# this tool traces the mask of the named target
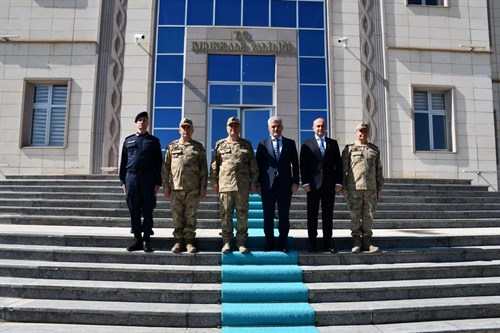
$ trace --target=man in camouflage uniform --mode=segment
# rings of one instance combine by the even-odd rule
[[[381,191],[384,180],[382,172],[382,167],[380,159],[380,152],[377,146],[368,142],[369,129],[369,125],[365,123],[361,123],[356,128],[356,133],[357,141],[353,143],[346,145],[342,154],[342,158],[344,174],[343,183],[343,194],[347,199],[348,206],[351,218],[351,234],[354,238],[353,253],[358,253],[362,250],[372,252],[376,252],[380,249],[371,243],[373,221],[373,217],[376,207],[381,195]]]
[[[223,245],[222,252],[228,254],[231,250],[231,243],[233,236],[233,227],[232,222],[233,212],[236,207],[237,222],[236,229],[236,238],[238,250],[242,253],[249,252],[245,245],[248,235],[248,224],[249,192],[255,192],[258,179],[258,168],[251,142],[240,137],[240,122],[238,118],[234,117],[230,117],[227,121],[227,127],[228,137],[220,140],[215,145],[210,174],[213,194],[219,194],[220,202],[220,208]]]
[[[173,235],[176,240],[171,252],[177,253],[181,252],[185,249],[190,253],[195,253],[194,239],[196,234],[197,214],[200,199],[204,199],[206,194],[208,174],[208,170],[205,150],[202,144],[192,139],[192,135],[194,131],[192,120],[188,118],[183,118],[180,123],[179,127],[180,139],[172,141],[166,149],[165,158],[162,169],[162,177],[164,196],[168,198],[171,196],[173,221],[174,228]]]

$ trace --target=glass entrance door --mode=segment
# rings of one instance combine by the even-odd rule
[[[272,114],[272,108],[211,108],[209,122],[210,126],[208,132],[208,139],[207,146],[210,147],[210,156],[212,155],[215,144],[218,140],[227,137],[226,124],[228,118],[234,116],[239,118],[242,126],[240,136],[252,142],[251,143],[255,151],[259,142],[267,136],[269,135],[267,121]]]

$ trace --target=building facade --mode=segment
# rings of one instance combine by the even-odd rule
[[[313,135],[311,129],[314,118],[323,117],[329,124],[328,135],[337,139],[341,145],[353,142],[355,125],[362,120],[371,124],[371,140],[381,148],[385,175],[394,178],[466,178],[497,191],[499,180],[500,95],[498,46],[500,5],[483,0],[117,0],[5,0],[0,3],[0,174],[96,174],[117,172],[123,138],[134,131],[133,119],[138,112],[146,110],[151,114],[151,132],[160,138],[163,147],[178,136],[177,127],[182,116],[192,117],[195,125],[194,137],[211,150],[217,140],[225,136],[225,119],[230,116],[241,117],[242,135],[255,144],[267,135],[267,119],[274,114],[284,119],[284,135],[300,142]]]

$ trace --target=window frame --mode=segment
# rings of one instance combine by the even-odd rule
[[[68,132],[70,113],[70,103],[72,80],[71,78],[52,78],[48,79],[32,78],[25,78],[23,85],[23,99],[22,108],[21,127],[19,145],[20,149],[28,148],[31,149],[35,148],[42,149],[65,149],[68,145]],[[34,108],[34,95],[36,86],[56,86],[63,85],[67,86],[66,105],[63,145],[54,146],[48,145],[34,145],[31,143],[32,139],[33,120]]]
[[[422,6],[439,7],[449,7],[448,4],[448,0],[442,0],[443,4],[428,4],[427,1],[429,0],[418,0],[421,2],[420,4],[416,3],[409,3],[409,0],[406,0],[406,5],[409,6]]]
[[[411,85],[411,99],[412,121],[412,131],[413,151],[416,153],[443,152],[457,153],[456,140],[456,118],[455,95],[455,86],[440,86],[418,85]],[[430,145],[429,150],[417,150],[416,115],[417,113],[422,114],[427,114],[430,120],[434,116],[438,115],[446,117],[446,135],[447,147],[443,149],[434,149],[433,127],[432,120],[429,123],[429,139]],[[445,111],[437,110],[417,111],[415,108],[415,92],[426,92],[428,101],[432,101],[430,95],[433,93],[440,93],[444,95]],[[432,105],[429,102],[428,105]]]

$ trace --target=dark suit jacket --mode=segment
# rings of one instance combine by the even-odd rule
[[[324,158],[321,154],[315,136],[313,138],[306,140],[301,147],[300,158],[300,164],[302,184],[310,184],[312,191],[318,188],[317,184],[321,181],[321,187],[335,191],[335,184],[342,184],[342,162],[339,147],[336,140],[329,138],[325,138],[326,145]]]
[[[299,184],[299,168],[298,155],[295,143],[295,141],[281,136],[282,150],[278,161],[275,159],[271,136],[260,142],[257,148],[256,157],[259,168],[259,181],[262,192],[270,190],[275,179],[275,175],[279,174],[279,181],[280,191],[287,191],[284,193],[290,193],[292,184]]]

